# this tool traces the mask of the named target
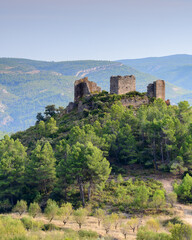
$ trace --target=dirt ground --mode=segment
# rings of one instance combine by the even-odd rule
[[[106,235],[105,229],[104,228],[101,223],[101,226],[98,226],[98,223],[96,218],[91,216],[92,217],[87,217],[85,224],[83,224],[81,229],[87,230],[91,230],[96,232],[102,236],[111,236],[118,240],[123,240],[124,238],[124,237],[119,227],[118,226],[116,230],[113,226],[110,230],[108,235]],[[63,228],[68,228],[77,231],[79,230],[79,228],[78,224],[71,219],[65,226],[61,220],[52,220],[51,224],[52,223],[57,226]],[[136,238],[136,232],[134,233],[130,230],[129,234],[127,237],[127,239],[131,240],[135,240]],[[49,221],[43,216],[38,216],[38,217],[34,219],[41,221],[42,221],[45,223],[49,223]],[[18,214],[12,213],[13,214],[9,214],[14,218],[21,218],[25,216],[29,216],[26,214],[25,214],[20,217]],[[125,220],[122,221],[126,221],[126,218]]]
[[[174,207],[174,212],[175,216],[179,216],[183,221],[191,225],[192,227],[192,205],[185,205],[177,203]],[[86,223],[82,225],[82,229],[87,230],[91,230],[96,232],[102,236],[107,236],[105,230],[103,226],[98,226],[97,220],[96,218],[91,216],[92,217],[87,217]],[[155,175],[157,176],[147,176],[153,178],[161,182],[162,182],[163,185],[167,193],[169,193],[173,191],[173,189],[172,185],[174,181],[175,180],[171,177],[159,176]],[[59,227],[64,228],[69,228],[74,230],[77,231],[79,230],[78,224],[71,219],[65,226],[61,220],[53,220],[52,223]],[[114,227],[113,226],[110,230],[108,235],[115,238],[116,239],[121,240],[125,239],[122,233],[120,228],[114,229]],[[127,239],[131,240],[135,240],[136,238],[136,233],[138,232],[133,233],[130,229]],[[35,219],[37,220],[41,220],[45,223],[49,222],[44,216],[40,216]],[[170,218],[167,216],[160,215],[162,216],[155,216],[160,220],[164,220]],[[146,221],[151,217],[149,215],[148,217],[144,217],[142,220],[142,225],[144,225]],[[20,218],[20,216],[16,214],[10,214],[15,218]],[[159,231],[159,232],[166,231],[163,227]],[[125,220],[122,221],[126,221],[126,218]]]

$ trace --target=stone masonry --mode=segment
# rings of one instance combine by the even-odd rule
[[[147,96],[151,97],[160,98],[164,100],[165,102],[165,81],[163,80],[159,80],[155,81],[147,86]]]
[[[132,91],[136,91],[136,80],[134,75],[129,75],[125,76],[112,76],[110,79],[110,93],[113,94],[124,94]]]
[[[74,101],[78,101],[79,99],[83,97],[91,94],[95,92],[99,93],[100,91],[101,93],[101,88],[97,86],[97,84],[95,82],[89,81],[87,77],[84,78],[79,80],[77,80],[75,81],[74,88]]]

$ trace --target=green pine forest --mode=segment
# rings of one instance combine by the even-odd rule
[[[20,232],[15,234],[15,239],[101,239],[96,231],[81,230],[89,216],[98,219],[98,228],[101,222],[105,232],[102,239],[116,239],[109,232],[119,229],[121,235],[120,239],[128,239],[131,233],[139,240],[168,239],[172,240],[179,239],[192,239],[192,230],[190,226],[174,215],[174,205],[177,201],[182,204],[192,204],[192,164],[192,109],[187,101],[180,102],[176,105],[167,105],[163,100],[150,98],[148,104],[135,108],[131,106],[127,108],[122,105],[121,98],[127,98],[141,100],[145,97],[145,93],[133,92],[123,95],[111,95],[104,91],[100,93],[81,99],[82,102],[90,106],[89,110],[85,109],[80,113],[76,107],[72,112],[66,113],[66,108],[48,105],[43,112],[37,113],[35,125],[24,131],[17,132],[10,137],[6,135],[0,142],[0,212],[6,214],[12,212],[20,214],[19,220],[8,216],[0,216],[0,228],[7,228],[7,238],[0,233],[3,239],[12,239],[10,225],[17,225]],[[173,185],[173,192],[167,193],[162,183],[154,178],[159,174],[171,176],[175,181]],[[64,226],[70,222],[72,217],[79,227],[80,231],[67,232],[56,226],[54,220],[63,219]],[[48,224],[34,220],[39,214],[43,214],[49,222]],[[40,231],[46,231],[46,236],[35,235],[33,226]],[[163,214],[169,216],[168,220],[159,221],[157,217]],[[151,215],[153,217],[141,224],[143,217]],[[50,231],[54,229],[58,234],[62,230],[61,234],[54,237]],[[31,217],[21,216],[27,212]],[[164,226],[164,233],[158,230]]]

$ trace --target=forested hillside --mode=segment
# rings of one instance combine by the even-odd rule
[[[100,228],[104,229],[101,235],[111,240],[116,236],[121,239],[131,235],[131,239],[147,240],[152,239],[175,240],[176,232],[181,230],[182,236],[192,236],[191,228],[173,215],[173,208],[177,201],[184,203],[191,203],[192,179],[191,175],[192,143],[192,109],[186,101],[180,103],[176,106],[168,105],[161,99],[148,98],[148,104],[142,104],[138,107],[131,106],[127,108],[122,105],[121,100],[126,99],[141,102],[146,97],[145,93],[131,92],[123,95],[109,94],[105,91],[98,94],[81,98],[82,103],[88,105],[89,109],[81,111],[75,108],[68,114],[64,108],[57,108],[53,105],[46,106],[44,113],[38,114],[36,124],[25,131],[14,134],[11,138],[6,135],[0,143],[0,212],[17,212],[21,219],[16,221],[12,218],[0,218],[0,223],[7,228],[7,239],[11,240],[10,235],[19,236],[26,236],[26,229],[30,230],[26,239],[32,239],[35,230],[44,231],[43,237],[51,235],[47,231],[54,229],[58,231],[62,229],[61,236],[70,237],[76,239],[85,239],[80,237],[85,235],[87,239],[97,239]],[[98,224],[97,231],[71,232],[67,236],[65,225],[72,221],[81,228],[89,221],[87,231],[96,217]],[[167,192],[162,183],[150,176],[151,174],[155,177],[168,175],[176,179],[173,185],[173,192]],[[18,231],[13,233],[9,225],[17,223],[20,227]],[[64,229],[51,223],[55,220],[64,222]],[[163,217],[162,224],[158,219],[146,217],[150,214]],[[49,223],[41,216],[41,223],[33,219],[43,213]],[[20,217],[27,211],[34,218]],[[160,233],[156,231],[161,225],[166,233]],[[112,232],[112,227],[114,230],[110,238],[107,234]],[[184,177],[182,181],[176,181],[180,177]],[[54,239],[61,239],[57,234]],[[0,236],[5,236],[4,231]],[[38,237],[42,234],[38,232]]]
[[[79,113],[76,109],[67,115],[64,109],[57,109],[52,106],[48,106],[45,111],[46,114],[40,116],[35,126],[23,132],[19,132],[12,136],[14,140],[19,139],[25,147],[20,146],[19,154],[23,173],[26,178],[24,185],[18,184],[19,191],[11,196],[12,201],[16,201],[19,193],[23,191],[22,186],[27,191],[28,187],[32,191],[34,184],[34,193],[26,196],[26,200],[31,201],[35,199],[37,195],[43,197],[52,193],[56,199],[61,197],[68,198],[65,191],[63,193],[61,189],[68,189],[72,184],[79,185],[81,194],[80,195],[84,205],[85,197],[82,197],[87,186],[91,187],[95,185],[106,181],[111,171],[109,166],[109,162],[122,165],[127,165],[140,164],[142,167],[171,172],[175,174],[180,174],[191,171],[191,151],[192,145],[191,132],[192,110],[187,102],[182,102],[177,106],[168,106],[160,99],[156,100],[152,99],[150,105],[142,105],[138,108],[126,108],[118,101],[122,98],[132,98],[137,97],[137,101],[143,98],[144,94],[135,92],[124,95],[110,95],[104,92],[82,100],[94,108]],[[0,143],[4,152],[9,145],[11,140],[7,138]],[[47,173],[43,174],[43,180],[41,171],[34,172],[34,169],[39,169],[38,164],[41,164],[41,160]],[[6,180],[6,189],[5,196],[11,194],[12,189],[8,190],[8,181]],[[28,154],[28,162],[25,169],[24,159],[26,159],[26,154]],[[59,184],[56,188],[56,176],[58,177]],[[49,183],[43,186],[43,182],[47,182],[46,177]],[[81,189],[81,184],[85,186],[85,190]],[[2,195],[5,190],[1,189]]]
[[[111,75],[121,75],[134,74],[136,77],[137,90],[144,92],[146,91],[147,84],[158,78],[155,76],[142,72],[118,62],[102,61],[80,61],[58,62],[52,62],[36,61],[24,59],[18,59],[0,58],[0,123],[1,131],[14,132],[19,130],[23,130],[35,123],[36,113],[44,111],[45,106],[52,104],[54,104],[58,107],[61,106],[65,107],[70,101],[73,101],[73,85],[75,80],[85,76],[88,76],[90,80],[94,81],[105,90],[109,91],[109,80]],[[166,82],[166,98],[172,99],[175,104],[182,94],[188,94],[190,98],[191,91],[177,87]]]

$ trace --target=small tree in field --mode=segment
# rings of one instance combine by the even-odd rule
[[[138,225],[139,225],[139,220],[136,218],[131,218],[131,219],[127,221],[127,224],[134,233],[135,231],[136,230]]]
[[[98,226],[100,226],[101,221],[104,219],[105,215],[105,213],[103,209],[96,209],[95,214],[95,216],[98,220]]]
[[[172,208],[174,205],[177,201],[177,194],[173,192],[169,193],[167,196],[167,200],[171,205]]]
[[[112,213],[111,216],[112,221],[114,224],[116,230],[119,223],[119,215],[116,213]]]
[[[112,219],[110,215],[109,215],[105,216],[105,218],[103,220],[103,225],[106,232],[107,235],[110,229],[111,229],[112,223]]]
[[[49,219],[50,223],[55,217],[56,216],[58,215],[59,208],[56,202],[50,199],[47,201],[47,205],[45,209],[45,213],[46,217]]]
[[[30,204],[28,212],[30,216],[32,216],[34,219],[40,212],[41,214],[41,209],[38,203],[35,202]]]
[[[129,225],[126,223],[122,223],[124,224],[121,224],[120,228],[121,232],[124,236],[125,239],[127,239],[127,236],[129,232]]]
[[[87,214],[88,214],[86,209],[82,208],[80,208],[75,211],[74,212],[74,220],[78,223],[79,227],[80,229],[83,223],[84,224],[86,220]]]
[[[17,202],[17,203],[13,209],[13,212],[18,212],[20,216],[27,211],[27,205],[26,201],[22,200],[18,201]]]
[[[59,210],[59,216],[62,220],[64,224],[65,225],[68,221],[73,212],[72,204],[70,203],[65,203],[67,204],[62,204]]]

